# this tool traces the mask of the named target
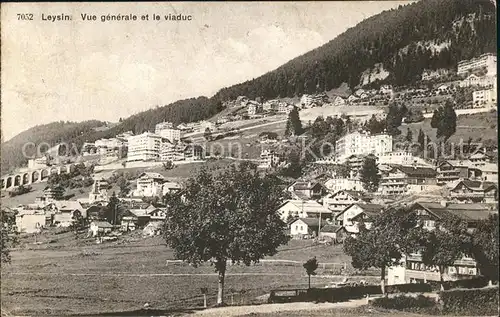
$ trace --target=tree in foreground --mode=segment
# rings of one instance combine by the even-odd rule
[[[193,177],[189,179],[181,195],[172,195],[167,203],[168,208],[165,235],[166,244],[174,249],[176,257],[196,266],[203,262],[211,262],[219,274],[217,304],[222,305],[224,296],[224,284],[227,262],[249,264],[257,262],[265,256],[274,255],[279,245],[288,243],[288,237],[285,233],[285,224],[276,212],[282,200],[282,191],[279,186],[280,182],[276,176],[259,174],[255,165],[244,161],[239,165],[232,165],[226,168],[210,170],[202,169]]]
[[[375,159],[366,157],[364,161],[363,165],[360,171],[360,179],[363,185],[364,189],[365,189],[371,192],[375,192],[378,188],[381,176],[377,167]]]
[[[295,135],[299,135],[303,133],[303,129],[301,121],[299,116],[299,112],[297,107],[293,107],[295,108],[288,114],[288,119],[286,125],[285,136]]]
[[[15,216],[2,209],[0,212],[1,224],[0,248],[1,254],[1,263],[10,263],[11,259],[10,254],[10,248],[17,243],[17,237],[15,229]]]
[[[354,268],[361,269],[367,269],[373,267],[381,269],[380,283],[382,292],[385,295],[385,276],[387,267],[395,265],[399,265],[403,256],[412,252],[420,245],[420,238],[422,234],[422,230],[418,225],[416,214],[405,209],[401,208],[397,209],[393,208],[384,211],[373,218],[370,226],[361,223],[359,227],[359,232],[355,237],[351,236],[346,239],[343,247],[346,254],[352,257],[352,264]]]
[[[481,274],[488,278],[491,285],[493,281],[499,281],[499,219],[498,214],[491,214],[489,218],[481,221],[473,234],[472,252],[471,252],[478,264]]]
[[[423,245],[422,256],[422,260],[425,265],[434,266],[438,268],[441,286],[441,290],[444,290],[444,281],[443,276],[445,268],[454,265],[455,261],[459,260],[463,255],[471,249],[472,240],[470,235],[467,231],[467,223],[454,216],[448,216],[440,224],[437,229],[427,232]]]
[[[303,266],[306,271],[307,276],[308,274],[308,288],[311,288],[311,275],[316,275],[316,272],[315,272],[318,267],[318,262],[315,256],[305,262],[303,265]]]

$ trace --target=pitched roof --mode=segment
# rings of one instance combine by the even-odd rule
[[[321,183],[312,181],[306,182],[308,181],[298,181],[291,185],[291,187],[295,190],[304,190],[311,189],[319,185],[320,186],[322,186]]]
[[[394,168],[399,170],[405,174],[411,177],[425,177],[432,178],[436,176],[436,172],[433,168],[410,166],[409,166],[398,165]]]
[[[80,203],[81,202],[75,201],[55,201],[54,203],[57,209],[62,210],[80,210],[80,211],[84,210],[84,209]]]
[[[450,204],[446,207],[439,203],[419,202],[414,204],[412,208],[419,205],[428,211],[436,216],[441,219],[442,218],[451,215],[457,216],[458,217],[469,222],[474,221],[485,219],[493,212],[482,206],[478,204]]]
[[[336,225],[328,224],[321,228],[321,232],[328,232],[333,233],[338,231],[343,227]]]
[[[97,226],[103,228],[113,228],[113,224],[112,226],[109,222],[105,221],[93,221],[92,223]]]
[[[300,220],[305,223],[308,227],[318,228],[319,226],[319,218],[296,218],[291,224],[299,220]]]
[[[149,178],[165,180],[165,177],[162,175],[158,173],[148,172],[144,172],[138,177],[140,178],[145,177]]]
[[[479,181],[467,180],[464,180],[460,181],[456,184],[450,189],[452,190],[456,189],[458,186],[463,185],[469,189],[475,191],[486,191],[492,189],[496,189],[497,187],[495,183],[489,182],[483,181],[485,182]]]
[[[290,200],[282,204],[290,203],[294,205],[299,209],[300,209],[309,214],[310,213],[331,213],[331,211],[330,210],[319,203],[313,200]]]

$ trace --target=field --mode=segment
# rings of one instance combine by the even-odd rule
[[[467,115],[460,115],[457,119],[457,131],[450,139],[449,141],[458,143],[461,139],[465,143],[471,136],[474,141],[479,139],[484,140],[492,139],[496,141],[497,135],[497,112],[488,112],[484,113],[480,113]],[[435,140],[436,133],[436,129],[433,129],[430,125],[431,119],[426,119],[420,123],[404,124],[399,128],[405,136],[409,127],[412,132],[414,141],[416,141],[420,129],[433,140]]]
[[[39,236],[40,245],[28,244],[23,249],[12,252],[12,264],[2,266],[1,292],[2,296],[2,310],[15,314],[29,314],[33,315],[48,314],[57,315],[80,314],[92,314],[104,312],[122,312],[138,310],[147,302],[153,309],[177,309],[195,307],[201,305],[200,287],[207,287],[209,291],[208,305],[214,305],[217,283],[217,276],[212,266],[206,265],[196,268],[180,263],[166,262],[175,258],[173,252],[164,245],[160,237],[140,239],[136,236],[132,236],[119,242],[97,245],[92,242],[90,238],[76,240],[71,236],[75,233],[65,233],[44,238]],[[311,241],[291,241],[288,245],[281,248],[279,253],[266,260],[296,260],[300,263],[272,262],[265,261],[258,265],[248,267],[237,265],[228,267],[226,281],[227,303],[246,304],[263,302],[257,298],[266,294],[271,289],[281,287],[305,287],[308,283],[301,263],[315,255],[321,263],[338,262],[338,268],[346,263],[349,268],[349,258],[345,256],[339,246],[313,245]],[[318,275],[312,278],[312,285],[319,286],[342,280],[343,276],[331,276],[334,272],[330,266],[325,269],[320,265]],[[354,280],[363,279],[376,282],[375,271],[370,276],[350,278]],[[29,242],[33,237],[27,237],[22,241]]]

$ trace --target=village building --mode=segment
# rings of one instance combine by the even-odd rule
[[[247,107],[247,111],[249,116],[253,116],[258,114],[262,112],[263,110],[263,106],[261,103],[251,100],[250,100],[246,103]]]
[[[152,197],[156,196],[158,197],[162,196],[163,190],[163,185],[166,181],[165,177],[158,173],[143,172],[137,179],[136,182],[136,189],[132,192],[132,196],[137,197]]]
[[[175,142],[180,140],[181,138],[181,131],[180,129],[176,129],[174,128],[172,123],[170,122],[164,122],[157,124],[155,127],[155,134],[171,142]]]
[[[450,70],[446,69],[429,70],[427,69],[425,70],[424,70],[421,76],[421,80],[424,81],[432,80],[433,79],[437,79],[448,75],[449,73],[450,75]]]
[[[334,192],[334,193],[342,190],[355,191],[362,191],[363,189],[363,185],[359,178],[352,178],[348,177],[348,178],[335,177],[327,180],[324,184],[324,185],[330,192]]]
[[[86,210],[78,201],[62,200],[60,201],[55,201],[51,203],[46,206],[46,211],[52,215],[52,224],[61,227],[68,227],[75,222],[77,213],[83,218],[87,218]]]
[[[290,234],[292,237],[296,237],[300,238],[305,237],[317,237],[319,232],[322,225],[319,218],[298,218],[293,221],[289,224],[290,230]]]
[[[106,221],[92,221],[90,224],[89,231],[92,235],[94,237],[101,236],[111,232],[113,229],[113,225]]]
[[[353,94],[349,96],[348,95],[347,102],[348,104],[352,104],[357,102],[359,99],[358,97]]]
[[[371,226],[370,217],[381,213],[385,206],[379,204],[365,203],[356,203],[347,207],[343,211],[336,215],[334,222],[335,225],[342,226],[345,233],[352,235],[359,233],[359,225],[362,220],[368,230]]]
[[[478,204],[452,204],[444,202],[438,203],[419,202],[414,204],[410,207],[410,211],[416,211],[420,221],[425,229],[430,230],[440,230],[439,225],[442,220],[448,216],[455,216],[467,222],[470,230],[474,230],[477,226],[477,222],[488,218],[492,211]],[[417,250],[408,256],[404,256],[399,265],[388,267],[387,281],[389,285],[397,284],[426,282],[431,281],[440,281],[440,276],[438,268],[425,265],[422,260],[421,253]],[[476,261],[469,255],[464,254],[462,258],[458,260],[451,266],[445,268],[443,274],[443,280],[446,281],[468,278],[479,274]]]
[[[367,133],[353,132],[342,137],[336,141],[336,158],[339,163],[343,163],[350,157],[353,155],[363,155],[372,154],[376,156],[390,152],[392,152],[393,140],[391,135],[385,134],[377,134],[371,135]]]
[[[50,225],[50,214],[47,218],[45,211],[42,209],[20,209],[16,215],[15,221],[16,225],[17,232],[22,233],[38,233],[42,229]]]
[[[205,150],[203,146],[199,144],[188,144],[184,146],[183,152],[184,160],[189,161],[200,161],[204,159],[205,155]]]
[[[498,201],[498,188],[496,183],[491,182],[487,182],[467,180],[462,180],[450,189],[450,195],[451,199],[459,201],[465,203],[494,203]]]
[[[92,204],[98,202],[106,202],[106,204],[109,200],[108,194],[107,192],[109,184],[106,180],[96,179],[93,184],[91,192],[89,194],[88,203]]]
[[[329,209],[332,213],[332,219],[335,221],[336,216],[353,204],[362,204],[369,203],[372,199],[362,192],[358,191],[344,190],[344,189],[337,192],[328,194],[322,199],[323,206]]]
[[[35,203],[43,205],[51,203],[57,200],[59,200],[63,198],[64,188],[60,186],[47,186],[43,191],[41,196],[37,196],[35,200]]]
[[[346,100],[340,96],[337,96],[333,97],[332,105],[335,106],[345,106],[346,104]]]
[[[313,200],[288,200],[281,205],[278,209],[277,212],[281,219],[286,222],[291,218],[315,218],[330,219],[332,215],[331,211],[326,208],[319,203]]]
[[[297,199],[304,200],[319,199],[326,193],[326,189],[321,183],[312,181],[297,181],[290,185],[286,190],[292,194],[292,198]]]
[[[495,88],[486,89],[482,90],[474,91],[472,95],[473,95],[473,107],[476,108],[496,108],[497,104],[496,102],[497,96],[496,86]]]
[[[278,107],[278,111],[279,113],[283,113],[287,114],[291,112],[294,108],[295,106],[286,102],[279,102]]]
[[[436,177],[436,172],[433,168],[410,166],[394,166],[391,171],[384,173],[380,181],[379,190],[382,195],[400,195],[420,193],[426,191],[434,190],[438,189]]]
[[[263,168],[269,168],[278,166],[281,163],[282,159],[281,155],[280,155],[273,150],[271,149],[263,149],[260,155],[260,164],[259,166]]]
[[[385,153],[377,156],[377,164],[393,165],[416,166],[421,166],[428,167],[431,165],[419,157],[415,156],[411,153],[407,151],[394,151],[392,152]]]
[[[467,60],[460,61],[457,66],[457,75],[466,74],[471,71],[481,69],[486,69],[488,75],[497,75],[497,58],[496,54],[487,53],[477,57]]]
[[[148,132],[144,132],[144,133],[137,135],[129,137],[128,144],[127,162],[136,161],[157,161],[160,156],[159,154],[161,145],[162,137],[156,134]]]

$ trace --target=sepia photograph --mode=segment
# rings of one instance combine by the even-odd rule
[[[358,317],[499,316],[499,275],[497,55],[497,3],[493,0],[409,0],[405,1],[140,2],[3,2],[0,7],[1,221],[1,316],[151,316]]]

